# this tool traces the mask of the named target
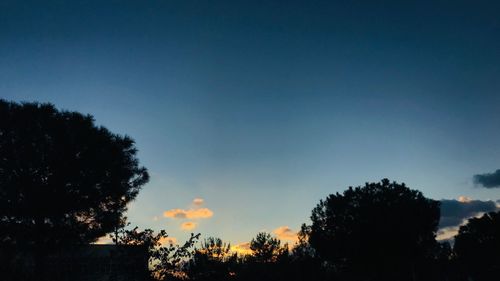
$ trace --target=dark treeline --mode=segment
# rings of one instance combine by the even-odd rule
[[[436,240],[440,216],[440,203],[405,185],[387,180],[349,188],[342,193],[333,194],[318,203],[311,213],[311,222],[302,226],[297,244],[289,246],[268,233],[259,233],[250,241],[248,254],[235,254],[228,243],[214,237],[200,239],[200,234],[193,234],[184,244],[178,245],[164,243],[168,238],[166,231],[141,230],[128,227],[125,215],[128,202],[132,201],[149,178],[147,170],[139,164],[134,143],[131,138],[114,134],[94,124],[93,118],[76,112],[60,111],[50,104],[26,103],[20,104],[0,100],[0,280],[277,280],[407,281],[426,280],[470,281],[495,280],[500,274],[500,213],[488,213],[479,218],[471,218],[466,225],[461,226],[453,244]],[[96,267],[66,269],[78,260],[78,253],[85,253],[85,263],[102,266],[107,275],[87,277]],[[107,247],[89,247],[90,243],[107,234],[112,235],[115,245]]]
[[[290,248],[268,233],[258,233],[250,243],[251,253],[244,255],[231,252],[229,244],[217,238],[209,237],[195,245],[198,235],[193,235],[184,246],[170,246],[167,251],[172,255],[164,259],[164,264],[158,263],[158,251],[165,251],[159,243],[153,245],[146,241],[159,241],[166,232],[155,234],[150,230],[142,232],[137,230],[120,231],[118,240],[124,243],[149,243],[151,262],[160,265],[151,269],[152,275],[164,280],[337,280],[409,280],[447,280],[451,281],[494,280],[500,273],[500,213],[488,213],[479,218],[471,218],[468,223],[460,228],[453,247],[449,242],[439,242],[435,239],[440,214],[438,201],[426,198],[420,192],[385,179],[377,183],[368,183],[361,187],[349,188],[341,194],[330,195],[312,210],[310,225],[304,224],[299,234],[299,241]],[[182,253],[177,260],[176,250]],[[175,265],[169,261],[178,261]]]

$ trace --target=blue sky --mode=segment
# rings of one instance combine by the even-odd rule
[[[328,194],[384,178],[401,181],[435,199],[467,197],[481,200],[500,199],[500,190],[474,187],[472,175],[494,171],[500,167],[500,6],[496,1],[332,1],[48,1],[38,2],[0,1],[0,97],[8,100],[52,102],[59,108],[93,114],[97,122],[118,133],[127,134],[136,140],[141,162],[153,176],[131,207],[128,216],[132,224],[157,229],[163,228],[180,240],[188,234],[180,229],[181,220],[162,217],[163,212],[172,209],[201,208],[192,204],[193,198],[204,198],[203,206],[213,212],[212,218],[195,220],[198,224],[195,230],[206,236],[215,235],[235,243],[247,241],[261,230],[271,231],[281,226],[288,226],[294,230],[307,221],[313,207]]]

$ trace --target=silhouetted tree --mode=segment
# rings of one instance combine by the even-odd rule
[[[132,229],[121,228],[116,234],[110,235],[117,245],[130,245],[143,246],[147,247],[151,276],[156,280],[184,280],[188,275],[188,265],[194,254],[194,246],[199,238],[200,234],[192,234],[184,244],[180,245],[169,242],[167,233],[164,229],[156,232],[151,229],[146,229],[142,231],[136,227]]]
[[[309,242],[315,251],[340,278],[347,280],[416,280],[418,269],[424,260],[431,258],[436,247],[435,236],[440,216],[439,202],[424,197],[421,192],[410,189],[404,185],[384,179],[378,183],[367,183],[362,187],[350,188],[342,194],[337,193],[330,195],[313,209],[311,217],[312,223],[306,230],[309,237]]]
[[[419,265],[420,269],[417,273],[418,280],[423,280],[427,281],[434,280],[438,281],[447,280],[455,280],[451,277],[457,272],[453,269],[452,258],[452,251],[451,246],[449,242],[445,241],[446,242],[440,242],[435,244],[435,248],[430,250],[431,254],[427,258],[420,261]]]
[[[250,242],[250,248],[253,253],[239,260],[238,269],[236,272],[236,279],[241,281],[252,280],[289,280],[287,272],[288,267],[288,245],[286,244],[282,245],[280,240],[271,236],[271,234],[263,232],[259,232]]]
[[[286,244],[282,246],[280,240],[272,237],[269,233],[264,232],[260,232],[251,240],[250,244],[250,248],[253,252],[252,255],[255,262],[264,263],[275,262],[282,258],[288,254],[288,245]]]
[[[301,229],[298,233],[298,240],[297,244],[293,247],[292,251],[292,255],[297,259],[306,259],[313,258],[317,256],[315,249],[310,245],[309,240],[309,235],[311,231],[311,226],[305,225],[307,224],[302,224]]]
[[[195,251],[194,248],[195,243],[198,241],[200,234],[194,234],[192,232],[190,238],[182,245],[171,244],[167,245],[163,245],[154,249],[151,253],[152,263],[151,262],[153,275],[157,280],[171,280],[178,279],[183,280],[188,277],[188,270],[189,262],[193,257]]]
[[[310,231],[307,225],[303,224],[298,234],[298,243],[292,248],[291,252],[287,271],[289,276],[288,280],[329,280],[327,273],[322,265],[322,261],[318,257],[315,250],[311,246],[308,241],[308,234]]]
[[[467,276],[476,281],[488,280],[492,280],[500,276],[500,212],[490,212],[479,218],[473,218],[469,219],[467,224],[460,227],[459,232],[455,237],[454,251],[458,267],[461,271],[462,275]]]
[[[231,253],[230,248],[230,244],[223,242],[220,238],[210,237],[204,240],[201,244],[201,247],[196,249],[192,260],[189,265],[189,275],[191,280],[226,280],[231,278],[235,274],[233,270],[235,269],[237,261],[237,257],[236,253]]]
[[[156,233],[151,229],[146,229],[141,232],[137,226],[131,229],[125,229],[125,227],[121,228],[116,232],[110,235],[115,245],[131,245],[144,246],[151,250],[157,247],[161,246],[162,242],[167,240],[168,236],[165,230],[161,230]]]
[[[0,100],[0,242],[14,244],[45,244],[53,246],[57,244],[66,243],[72,244],[93,242],[119,225],[128,202],[134,199],[143,185],[148,181],[148,174],[145,168],[139,166],[134,142],[131,138],[114,134],[103,127],[95,126],[93,116],[67,111],[59,111],[52,104],[25,103],[21,104]]]
[[[224,260],[230,256],[231,256],[230,251],[230,244],[224,242],[219,238],[214,237],[210,237],[205,239],[201,243],[201,247],[196,249],[196,252],[199,253],[203,254],[215,260]]]

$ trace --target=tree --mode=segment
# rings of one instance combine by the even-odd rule
[[[500,212],[490,212],[479,218],[473,218],[469,219],[467,224],[460,227],[459,232],[455,237],[454,250],[457,263],[464,274],[472,278],[472,280],[492,280],[492,276],[500,276]]]
[[[203,254],[212,259],[222,261],[231,256],[230,251],[230,243],[223,242],[220,238],[212,237],[208,237],[201,243],[201,247],[195,251],[198,253]]]
[[[141,231],[137,226],[132,229],[121,228],[111,236],[116,245],[121,246],[123,245],[142,246],[146,247],[148,252],[148,261],[150,269],[151,277],[156,280],[184,280],[188,275],[187,266],[195,253],[194,246],[198,240],[200,235],[191,233],[190,237],[185,243],[181,245],[169,243],[167,234],[165,230],[161,230],[155,233],[152,229],[146,229]]]
[[[288,280],[330,280],[326,274],[325,269],[322,265],[322,261],[317,256],[314,249],[311,246],[308,241],[309,228],[307,225],[303,224],[298,234],[298,242],[296,243],[291,251],[290,258],[290,263],[287,270],[290,277]]]
[[[311,217],[312,223],[309,227],[303,228],[308,232],[309,242],[321,259],[327,262],[334,271],[343,278],[357,280],[414,280],[417,266],[426,258],[431,256],[436,247],[435,236],[440,216],[439,202],[424,197],[421,192],[410,189],[404,185],[384,179],[378,183],[366,183],[364,187],[349,188],[341,194],[337,193],[330,195],[313,209]]]
[[[288,254],[288,244],[281,246],[281,242],[278,238],[273,238],[269,233],[263,232],[259,232],[256,237],[251,240],[250,244],[250,248],[253,252],[252,256],[256,262],[264,263],[275,262],[281,258]]]
[[[204,240],[201,244],[201,247],[196,249],[192,259],[189,265],[189,275],[191,280],[226,280],[231,278],[237,263],[237,253],[231,253],[231,247],[229,243],[225,243],[220,238],[210,237]]]
[[[123,220],[123,215],[129,202],[135,198],[141,188],[149,179],[146,168],[140,166],[137,157],[134,142],[130,137],[114,134],[102,126],[95,126],[93,116],[67,111],[59,111],[51,104],[29,103],[17,103],[0,100],[0,242],[14,244],[56,245],[65,243],[70,244],[82,244],[95,241],[99,237],[114,230]]]
[[[280,240],[271,236],[271,234],[264,232],[260,232],[250,242],[251,255],[247,255],[240,259],[235,273],[236,280],[246,281],[247,280],[289,280],[287,272],[289,263],[288,254],[288,244],[282,245]]]

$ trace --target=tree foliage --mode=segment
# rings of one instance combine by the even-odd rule
[[[220,238],[212,237],[208,237],[201,243],[201,247],[197,248],[189,265],[189,275],[191,280],[225,280],[231,277],[235,269],[237,261],[237,257],[236,253],[232,253],[230,244],[223,242]]]
[[[142,231],[136,226],[132,229],[121,228],[116,233],[111,235],[112,239],[118,245],[130,245],[143,246],[147,247],[149,257],[149,264],[152,277],[156,280],[170,280],[185,279],[188,275],[188,265],[195,252],[194,245],[198,241],[200,234],[192,234],[184,244],[180,245],[168,242],[168,235],[164,229],[156,232],[151,229],[146,229]]]
[[[230,247],[231,249],[230,243],[223,242],[220,238],[214,237],[208,237],[201,242],[201,247],[195,250],[198,253],[203,254],[212,259],[217,260],[225,260],[229,256],[231,256],[230,251]]]
[[[311,217],[312,224],[306,229],[310,244],[321,258],[329,263],[333,270],[347,278],[374,280],[382,278],[386,280],[407,280],[413,278],[415,273],[415,268],[421,260],[431,255],[436,246],[435,236],[440,216],[439,202],[424,197],[421,192],[409,189],[405,184],[399,184],[385,179],[378,183],[367,183],[361,187],[350,187],[342,194],[337,193],[330,195],[313,209]]]
[[[479,218],[471,218],[466,225],[460,227],[459,232],[455,238],[454,251],[458,263],[464,275],[468,275],[474,280],[489,280],[493,276],[500,276],[500,212],[490,212]]]
[[[286,244],[282,246],[280,240],[271,236],[269,233],[264,232],[260,232],[251,240],[250,244],[250,248],[253,253],[252,255],[255,261],[263,263],[275,262],[281,258],[288,254],[288,245]]]
[[[93,116],[67,111],[59,111],[52,104],[25,103],[21,104],[0,100],[0,242],[15,244],[27,243],[35,244],[88,243],[113,230],[122,220],[122,215],[127,207],[127,203],[134,199],[141,188],[149,179],[147,170],[139,165],[134,142],[131,138],[114,134],[105,128],[95,125]]]

